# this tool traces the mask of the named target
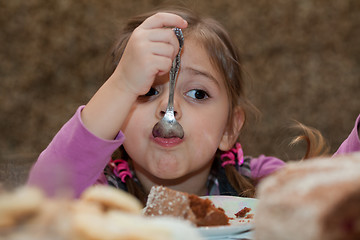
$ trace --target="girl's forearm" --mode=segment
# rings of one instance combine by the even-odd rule
[[[48,146],[40,155],[37,161],[31,169],[27,184],[36,186],[44,190],[50,196],[54,196],[62,191],[70,191],[74,196],[78,197],[84,189],[96,183],[106,165],[109,161],[113,152],[123,143],[124,139],[123,133],[119,132],[114,140],[104,140],[94,135],[85,128],[81,120],[80,115],[84,107],[80,106],[74,116],[61,128]]]
[[[117,83],[114,75],[110,77],[91,99],[82,111],[81,116],[83,123],[88,130],[98,137],[110,140],[114,139],[120,130],[130,111],[133,104],[136,100],[137,96],[130,92]]]

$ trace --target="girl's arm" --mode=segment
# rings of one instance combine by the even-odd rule
[[[106,140],[99,138],[87,130],[83,124],[80,116],[83,106],[77,109],[77,113],[66,123],[56,135],[49,145],[40,155],[37,161],[31,170],[28,180],[28,184],[37,186],[43,189],[48,195],[53,196],[65,192],[69,192],[77,197],[85,189],[89,186],[94,184],[101,175],[105,167],[109,161],[112,154],[124,141],[124,137],[120,131],[114,140]]]
[[[146,94],[151,87],[157,75],[166,74],[170,69],[172,60],[178,52],[179,44],[177,38],[171,29],[173,27],[186,28],[187,24],[180,16],[167,13],[158,13],[148,18],[137,28],[133,32],[128,42],[122,57],[115,71],[91,99],[87,105],[78,109],[75,115],[63,127],[54,138],[47,148],[42,152],[30,173],[28,183],[42,187],[50,195],[54,195],[60,191],[70,189],[76,197],[86,188],[94,183],[99,179],[112,154],[123,142],[124,138],[120,130],[138,96]]]
[[[270,156],[260,155],[259,157],[251,159],[250,165],[251,173],[251,177],[256,181],[258,181],[274,172],[279,169],[285,166],[285,162],[275,157]]]
[[[359,114],[356,120],[355,125],[347,139],[343,142],[334,155],[350,153],[351,152],[360,151],[360,127],[360,114]]]

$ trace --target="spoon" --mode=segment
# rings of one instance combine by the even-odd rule
[[[173,61],[172,66],[170,70],[169,83],[169,98],[167,107],[165,113],[163,117],[153,128],[152,133],[154,137],[169,138],[184,138],[184,132],[182,127],[177,121],[175,117],[174,108],[173,106],[174,102],[174,90],[177,76],[180,66],[180,55],[184,42],[184,38],[182,32],[182,30],[178,28],[174,28],[173,30],[178,39],[179,43],[179,51],[174,60]]]

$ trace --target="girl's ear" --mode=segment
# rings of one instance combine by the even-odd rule
[[[232,128],[227,129],[224,133],[221,140],[219,145],[219,149],[222,151],[227,151],[231,149],[234,145],[237,139],[241,129],[245,121],[245,114],[243,110],[240,106],[237,106],[234,111],[232,122]]]

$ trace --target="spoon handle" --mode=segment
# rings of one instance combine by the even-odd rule
[[[177,76],[180,66],[180,55],[182,48],[184,40],[183,33],[182,35],[182,30],[178,28],[174,28],[173,30],[178,39],[179,43],[179,49],[178,53],[173,61],[172,66],[170,70],[169,83],[169,98],[168,102],[167,111],[172,111],[173,113],[174,109],[173,105],[174,103],[174,92]]]

